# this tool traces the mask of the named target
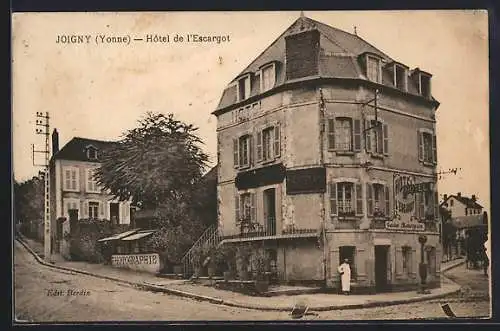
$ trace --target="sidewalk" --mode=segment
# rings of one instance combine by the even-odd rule
[[[364,308],[416,302],[439,298],[459,291],[461,287],[441,274],[441,288],[431,289],[431,294],[421,295],[414,291],[387,293],[372,295],[347,295],[318,293],[268,297],[255,297],[202,285],[190,283],[184,280],[173,280],[163,279],[150,274],[130,271],[116,268],[106,265],[94,264],[83,262],[73,262],[57,259],[51,267],[59,268],[87,274],[97,277],[128,283],[145,290],[161,292],[172,294],[229,306],[271,311],[291,311],[296,302],[308,305],[310,311],[319,311]],[[37,254],[43,251],[43,245],[30,239],[20,238]],[[463,259],[448,262],[442,265],[441,272],[443,272],[464,263]]]

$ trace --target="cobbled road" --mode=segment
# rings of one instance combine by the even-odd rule
[[[39,264],[29,252],[15,240],[14,269],[14,318],[16,322],[64,322],[95,321],[169,321],[232,320],[247,321],[270,320],[292,320],[287,312],[267,312],[223,306],[170,295],[139,290],[128,286],[90,276],[57,270]],[[375,308],[321,312],[306,316],[302,319],[323,320],[411,319],[440,318],[446,317],[439,304],[448,302],[458,317],[489,315],[488,283],[487,278],[478,271],[471,271],[462,266],[450,271],[449,276],[466,287],[463,293],[444,299],[418,303]],[[80,295],[67,295],[69,290],[73,290]],[[61,292],[64,295],[53,295]]]

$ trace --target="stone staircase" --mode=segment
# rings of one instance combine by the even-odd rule
[[[217,248],[221,243],[222,237],[219,231],[218,225],[214,224],[207,228],[204,232],[188,251],[184,255],[181,260],[183,267],[183,272],[184,278],[196,278],[199,276],[196,272],[203,266],[203,259],[207,259],[208,255],[212,250]]]

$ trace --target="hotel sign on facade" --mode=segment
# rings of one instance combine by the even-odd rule
[[[414,218],[416,205],[416,193],[433,191],[433,182],[421,182],[417,183],[416,177],[413,175],[400,174],[396,173],[393,178],[394,213],[397,217],[393,220],[385,222],[386,229],[391,230],[424,231],[426,226],[422,223],[416,222]]]

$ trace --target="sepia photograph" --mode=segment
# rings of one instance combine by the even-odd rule
[[[491,273],[489,85],[488,12],[484,10],[123,12],[16,12],[11,15],[12,77],[12,179],[13,204],[12,315],[14,324],[81,322],[325,321],[412,320],[428,321],[487,320],[492,317]]]

